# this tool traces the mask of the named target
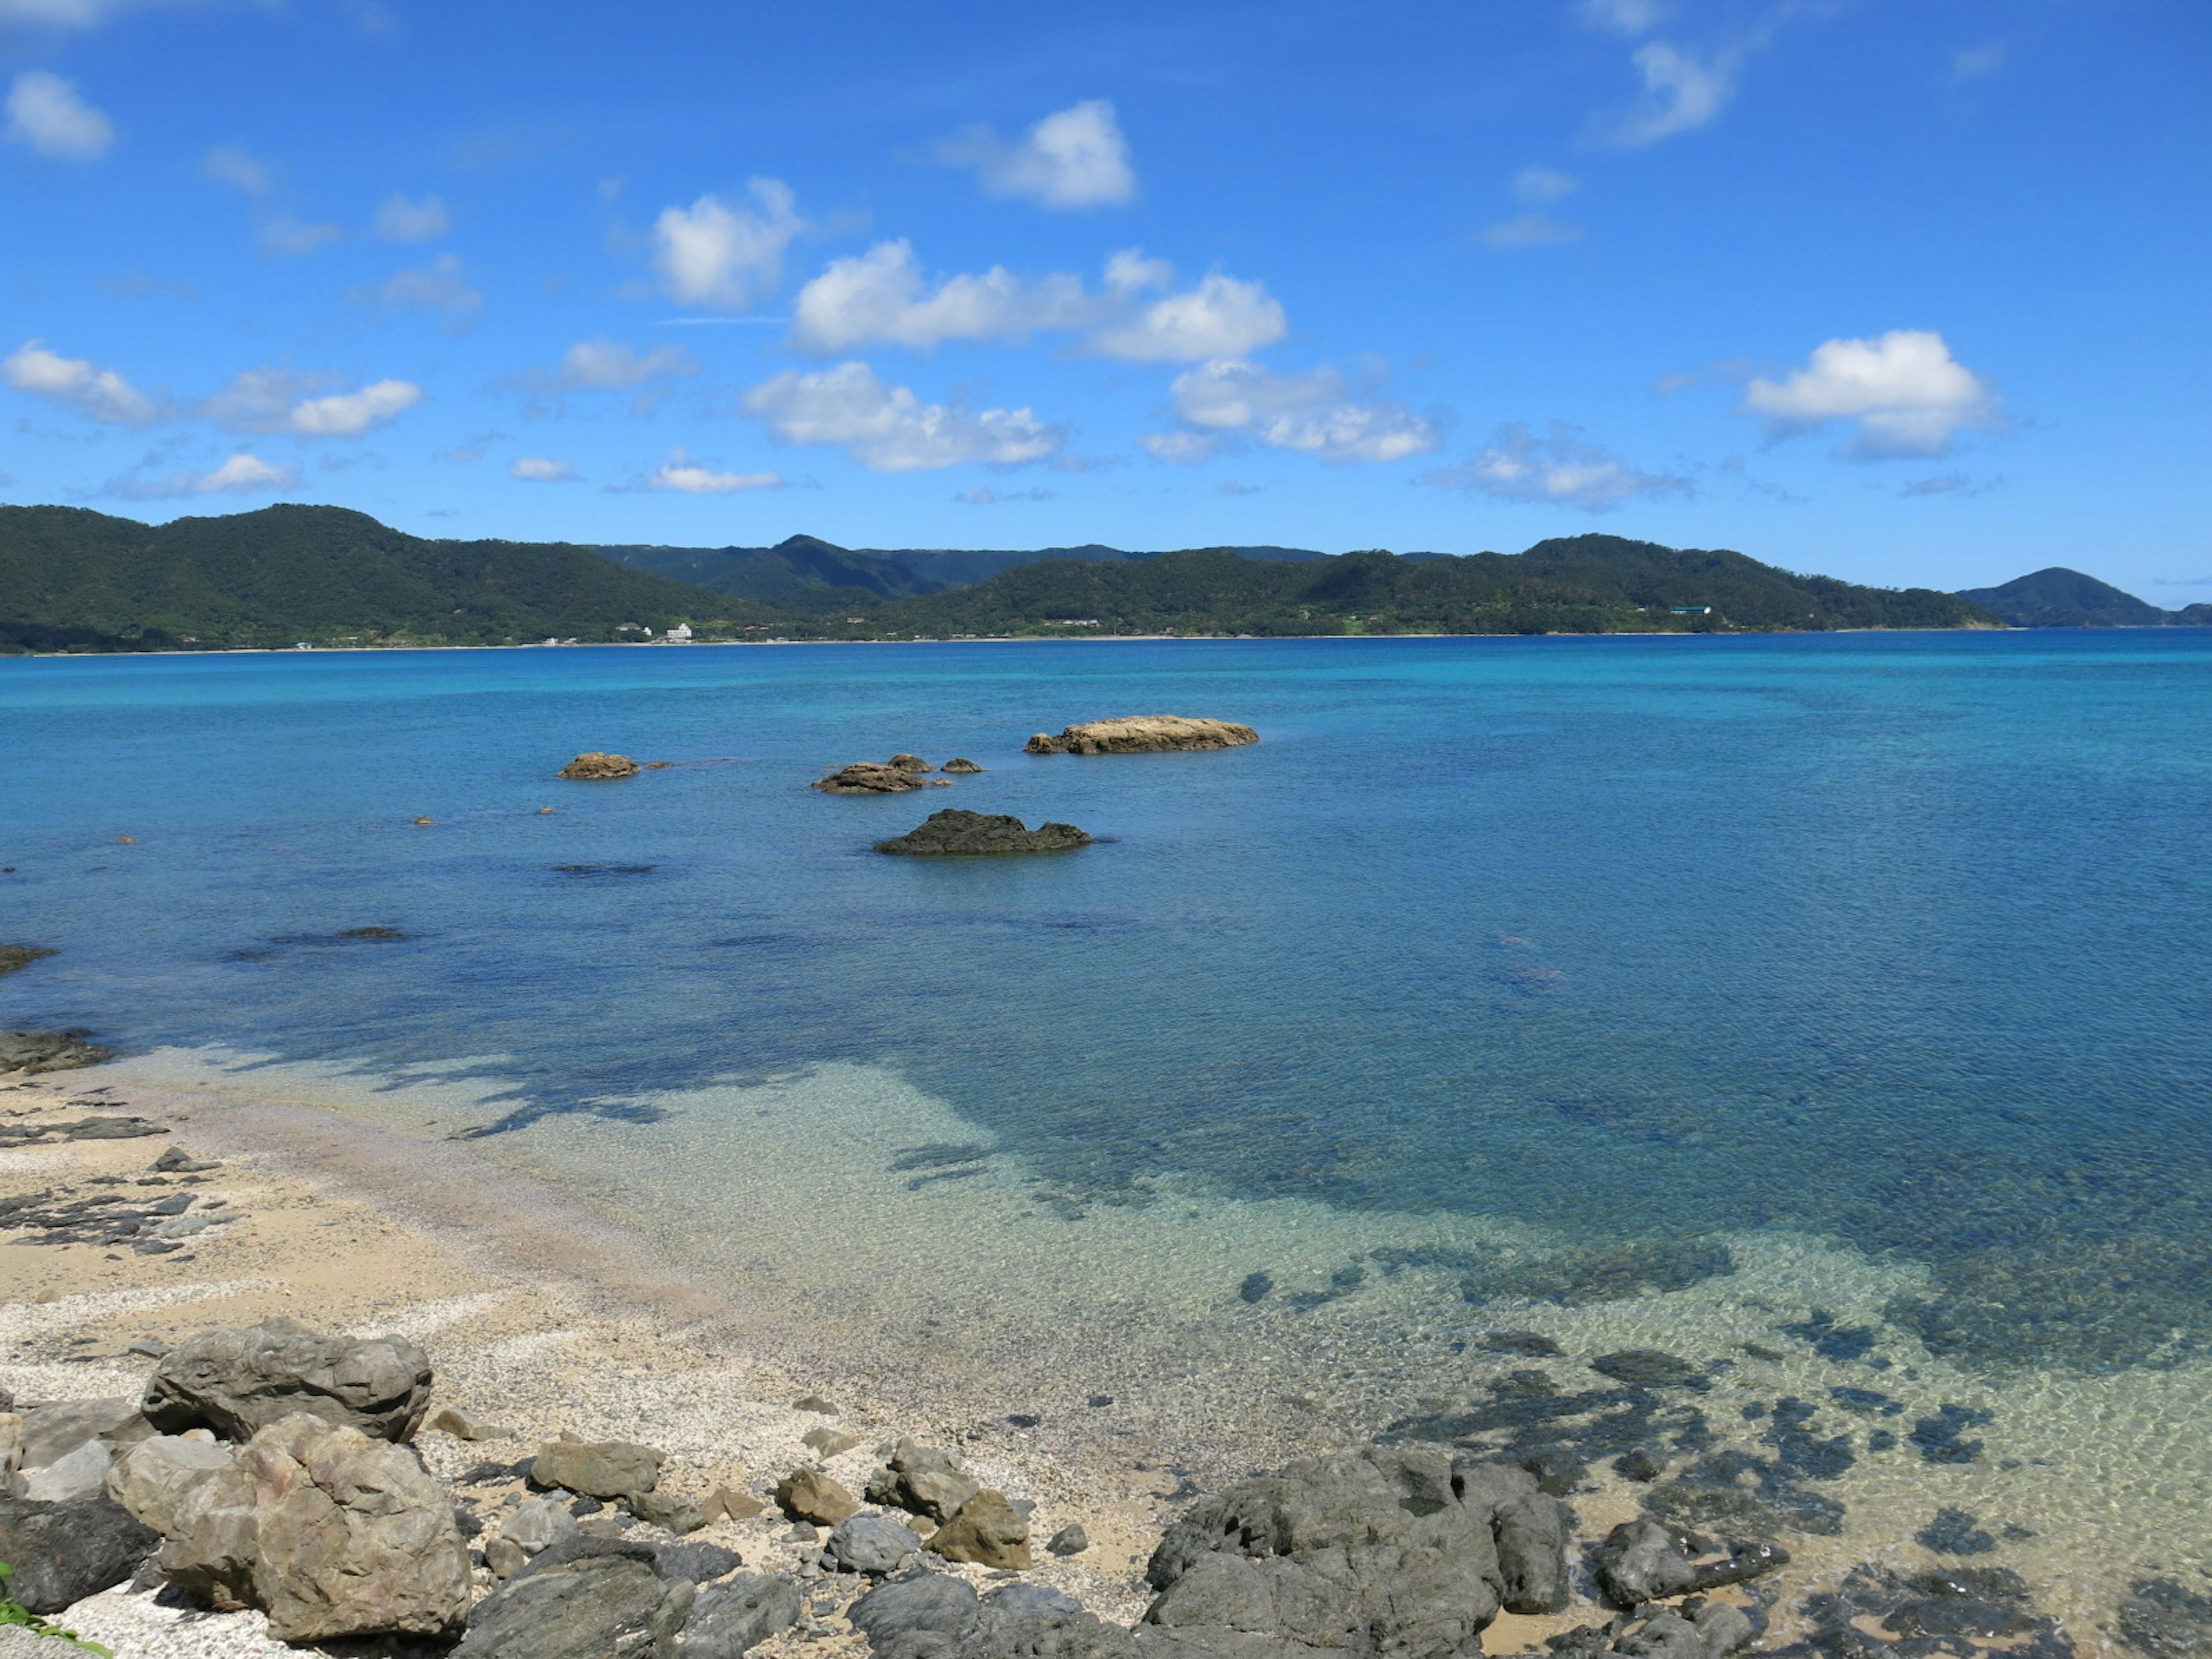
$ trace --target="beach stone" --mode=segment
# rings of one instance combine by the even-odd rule
[[[927,1542],[926,1548],[951,1561],[971,1563],[997,1569],[1027,1571],[1034,1565],[1029,1545],[1030,1528],[1026,1516],[1014,1508],[1001,1492],[986,1487],[969,1498]]]
[[[1058,753],[1087,755],[1188,750],[1216,750],[1258,743],[1260,736],[1251,726],[1213,719],[1167,715],[1121,717],[1071,725],[1056,737],[1041,732],[1033,736],[1025,746],[1027,752],[1042,755]]]
[[[1637,1659],[1707,1659],[1705,1642],[1694,1625],[1674,1613],[1660,1613],[1617,1639],[1613,1650]]]
[[[166,1128],[139,1117],[93,1117],[52,1126],[54,1130],[74,1140],[125,1139],[164,1135],[170,1132]]]
[[[647,1559],[613,1540],[602,1540],[588,1553],[565,1553],[585,1546],[573,1539],[537,1558],[485,1597],[469,1615],[466,1632],[450,1659],[605,1659],[618,1654],[628,1659],[675,1659],[678,1633],[684,1629],[697,1593],[690,1581],[662,1579]]]
[[[1479,1474],[1474,1502],[1460,1499],[1466,1480],[1441,1447],[1377,1446],[1297,1462],[1200,1502],[1166,1532],[1147,1569],[1147,1581],[1159,1593],[1143,1617],[1165,1640],[1146,1635],[1144,1650],[1170,1654],[1292,1654],[1311,1650],[1385,1652],[1407,1659],[1445,1659],[1480,1650],[1480,1633],[1499,1613],[1501,1572],[1486,1496],[1498,1477]]]
[[[824,1459],[833,1457],[861,1443],[861,1437],[823,1425],[810,1431],[802,1437],[802,1443]]]
[[[101,1441],[116,1449],[150,1437],[154,1428],[141,1416],[137,1401],[125,1395],[87,1401],[60,1402],[27,1407],[21,1414],[21,1466],[26,1473],[53,1462],[77,1450],[88,1441]]]
[[[1593,1566],[1607,1600],[1615,1606],[1628,1610],[1642,1604],[1748,1581],[1789,1563],[1788,1552],[1768,1543],[1732,1545],[1723,1554],[1706,1552],[1700,1542],[1656,1520],[1647,1517],[1616,1527],[1593,1554]]]
[[[967,757],[955,757],[946,763],[941,769],[944,773],[969,775],[982,773],[986,769]]]
[[[1749,1646],[1755,1634],[1752,1620],[1741,1608],[1723,1602],[1711,1602],[1698,1611],[1691,1620],[1702,1640],[1705,1659],[1725,1659]]]
[[[829,1558],[842,1569],[874,1577],[887,1577],[916,1555],[921,1544],[911,1529],[880,1516],[860,1514],[846,1517],[833,1528],[825,1547]]]
[[[630,1443],[555,1442],[543,1444],[533,1459],[527,1478],[531,1485],[540,1489],[556,1487],[603,1499],[633,1498],[653,1491],[665,1455],[654,1449]]]
[[[708,1516],[701,1507],[676,1495],[655,1492],[636,1494],[624,1500],[626,1508],[640,1521],[678,1534],[694,1533],[708,1524]]]
[[[738,1521],[757,1517],[764,1512],[767,1506],[759,1498],[743,1490],[725,1486],[718,1488],[711,1496],[707,1507],[710,1519],[718,1515]]]
[[[625,756],[601,751],[587,751],[578,755],[558,772],[558,777],[572,781],[611,781],[636,776],[641,769],[636,763]]]
[[[219,1163],[197,1159],[179,1147],[172,1145],[155,1158],[150,1167],[155,1173],[170,1174],[201,1173],[220,1168]]]
[[[793,1409],[835,1417],[840,1414],[838,1408],[829,1400],[818,1393],[811,1393],[802,1396],[793,1403]]]
[[[524,1501],[501,1526],[499,1536],[517,1545],[527,1555],[534,1555],[579,1529],[577,1521],[568,1510],[553,1499],[542,1498]]]
[[[1571,1593],[1566,1553],[1572,1527],[1572,1515],[1565,1504],[1541,1490],[1534,1476],[1522,1469],[1503,1464],[1455,1465],[1453,1481],[1464,1507],[1473,1512],[1488,1514],[1498,1559],[1500,1599],[1504,1610],[1524,1616],[1562,1612],[1570,1603]]]
[[[896,767],[873,763],[857,763],[844,767],[823,777],[814,781],[810,787],[828,793],[897,793],[921,788],[924,785],[917,775]]]
[[[469,1442],[509,1437],[513,1431],[484,1423],[458,1408],[448,1407],[439,1411],[429,1420],[429,1428]]]
[[[159,1535],[102,1493],[51,1504],[0,1495],[0,1559],[16,1569],[5,1593],[36,1614],[51,1614],[131,1578],[160,1540]]]
[[[966,1581],[947,1574],[925,1573],[885,1583],[856,1601],[848,1616],[854,1627],[866,1636],[876,1659],[948,1659],[964,1651],[957,1646],[975,1623],[980,1606],[977,1592]]]
[[[793,1522],[831,1526],[858,1512],[860,1504],[847,1489],[831,1477],[818,1471],[800,1467],[784,1478],[774,1489],[777,1506]]]
[[[867,1484],[868,1500],[945,1522],[982,1488],[952,1455],[941,1449],[908,1438],[898,1440],[885,1467]]]
[[[48,1462],[23,1469],[15,1480],[22,1497],[40,1502],[59,1503],[105,1492],[106,1479],[114,1462],[112,1451],[97,1437],[86,1440]]]
[[[16,1472],[21,1465],[22,1444],[21,1416],[6,1407],[12,1405],[11,1396],[5,1405],[0,1405],[0,1496],[21,1495],[15,1491]]]
[[[901,836],[876,844],[875,851],[887,854],[916,856],[983,856],[1066,851],[1091,844],[1091,836],[1073,825],[1048,821],[1030,831],[1018,817],[1002,814],[982,814],[960,809],[946,809],[932,814],[923,824]]]
[[[1971,1555],[1993,1553],[1998,1546],[1995,1536],[1978,1526],[1976,1516],[1952,1506],[1941,1508],[1929,1525],[1914,1534],[1917,1540],[1933,1552],[1958,1555]]]
[[[1656,1480],[1666,1471],[1666,1462],[1646,1448],[1634,1448],[1614,1460],[1613,1467],[1623,1478],[1642,1484],[1647,1484]]]
[[[526,1565],[530,1559],[529,1553],[513,1540],[501,1536],[487,1540],[483,1549],[485,1566],[496,1577],[502,1579],[510,1577]]]
[[[140,1406],[147,1419],[166,1433],[204,1425],[231,1440],[245,1440],[290,1415],[302,1413],[394,1443],[412,1437],[428,1409],[433,1379],[429,1360],[414,1343],[395,1334],[368,1339],[320,1334],[286,1317],[274,1317],[242,1330],[207,1330],[179,1345],[159,1363]]]
[[[653,1547],[654,1570],[665,1578],[684,1578],[698,1584],[723,1577],[744,1565],[738,1553],[715,1544],[701,1541],[680,1541],[659,1544]]]
[[[186,1494],[200,1483],[232,1467],[235,1454],[230,1447],[180,1437],[155,1436],[128,1447],[114,1462],[106,1479],[106,1493],[147,1526],[165,1535],[173,1531],[178,1510]]]
[[[701,1589],[683,1632],[681,1650],[685,1659],[735,1659],[797,1623],[804,1611],[804,1599],[795,1582],[781,1575],[749,1575]]]
[[[1057,1531],[1047,1543],[1048,1553],[1059,1557],[1070,1557],[1082,1553],[1091,1547],[1085,1528],[1079,1523],[1071,1523]]]

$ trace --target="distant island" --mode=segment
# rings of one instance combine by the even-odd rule
[[[1095,544],[1035,550],[848,550],[803,535],[768,548],[699,549],[417,538],[338,507],[281,505],[231,516],[180,519],[158,527],[76,507],[0,507],[0,652],[130,652],[250,648],[474,646],[635,641],[885,640],[1132,635],[1679,633],[2212,624],[2212,605],[2168,614],[2087,576],[2057,568],[1964,594],[1875,587],[1791,573],[1731,550],[1686,550],[1597,533],[1541,541],[1518,555],[1368,551],[1334,555],[1267,545],[1138,553]]]

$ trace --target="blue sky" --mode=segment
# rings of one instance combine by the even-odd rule
[[[421,533],[723,545],[809,532],[851,546],[1239,544],[1473,552],[1593,529],[1714,547],[1865,580],[1960,587],[2063,562],[2173,605],[2212,597],[2207,400],[2212,10],[2197,0],[1570,0],[1459,4],[600,6],[372,0],[0,0],[0,500],[76,502],[151,520],[295,500],[339,502]]]

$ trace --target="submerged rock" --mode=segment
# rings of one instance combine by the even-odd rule
[[[924,787],[919,775],[893,765],[866,762],[849,764],[813,781],[810,787],[828,793],[854,793],[906,792]]]
[[[81,1029],[56,1032],[15,1030],[0,1033],[0,1074],[19,1072],[29,1075],[93,1066],[115,1057],[115,1049],[86,1041],[90,1033]]]
[[[1092,837],[1075,826],[1050,821],[1030,831],[1018,817],[1000,814],[982,814],[959,809],[947,809],[933,814],[923,824],[902,836],[877,844],[878,853],[921,856],[963,856],[1059,852],[1091,844]]]
[[[58,954],[54,949],[27,945],[18,944],[0,945],[0,976],[9,975],[26,968],[33,961]],[[969,763],[963,769],[979,769]],[[949,764],[946,770],[954,769]]]
[[[587,751],[578,755],[556,775],[562,778],[572,781],[608,781],[635,776],[641,769],[637,763],[625,756],[601,751]]]
[[[1190,750],[1216,750],[1258,743],[1260,735],[1250,726],[1213,719],[1167,715],[1121,717],[1068,726],[1058,737],[1039,732],[1026,744],[1027,752],[1042,755],[1060,753],[1088,755]]]

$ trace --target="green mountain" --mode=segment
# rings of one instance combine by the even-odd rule
[[[1541,542],[1521,555],[1405,556],[1377,551],[1290,562],[1255,561],[1227,549],[1192,550],[1119,564],[1049,560],[1016,568],[966,589],[896,601],[872,614],[867,627],[875,633],[1054,635],[1095,624],[1099,632],[1275,634],[1510,633],[1988,627],[1996,620],[1957,596],[1924,589],[1885,590],[1789,573],[1729,550],[1677,550],[1612,536],[1589,535]]]
[[[233,516],[181,519],[157,527],[77,507],[0,507],[0,650],[127,650],[315,643],[490,644],[556,637],[616,639],[623,623],[661,629],[676,622],[779,620],[773,613],[658,575],[621,568],[573,544],[421,539],[389,528],[362,514],[329,507],[281,505]]]
[[[2034,628],[2212,626],[2212,605],[2194,605],[2177,612],[2168,612],[2095,578],[2060,566],[2030,574],[1996,587],[1963,591],[1960,597],[1986,610],[2014,626]]]

